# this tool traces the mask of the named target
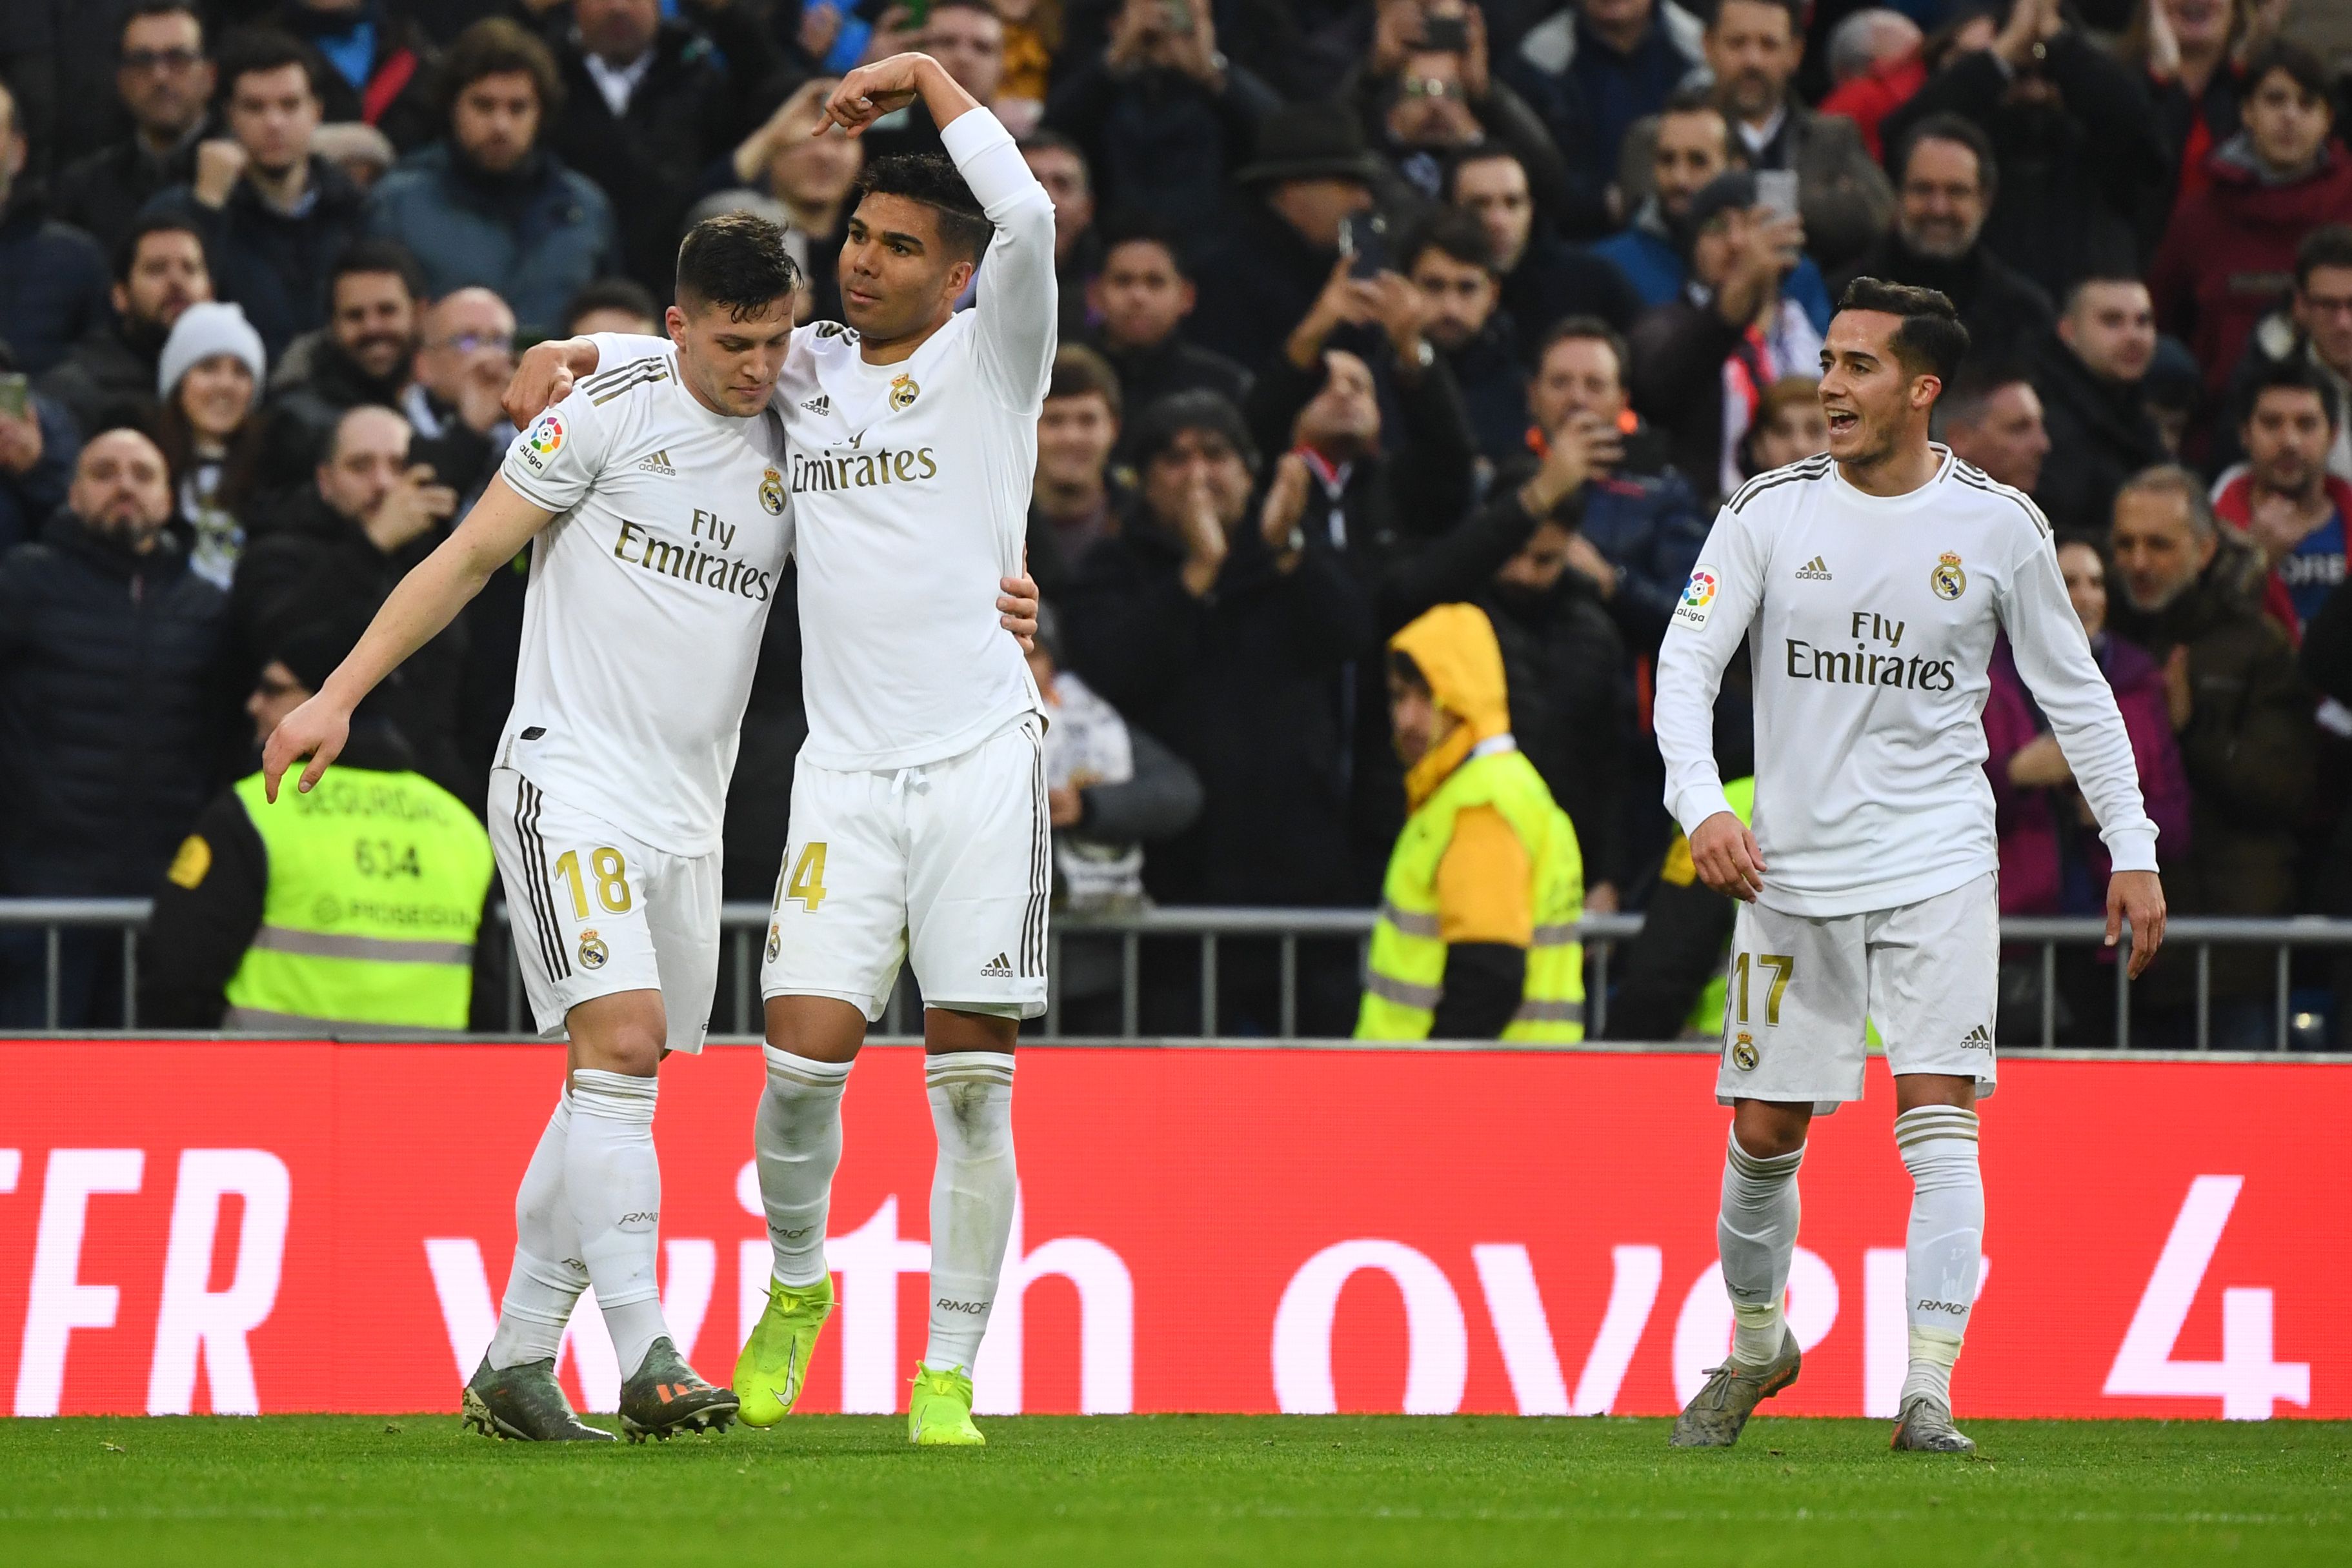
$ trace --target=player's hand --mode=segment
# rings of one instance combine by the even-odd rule
[[[914,52],[896,54],[849,71],[823,105],[822,115],[811,135],[823,135],[831,126],[838,124],[852,138],[859,136],[877,120],[911,103],[918,94],[919,73],[924,67],[937,67],[929,56]]]
[[[1082,820],[1084,814],[1084,803],[1079,789],[1070,786],[1055,786],[1049,789],[1048,795],[1051,826],[1057,828],[1073,826]]]
[[[1765,869],[1757,843],[1747,826],[1729,811],[1720,811],[1706,819],[1689,839],[1694,866],[1705,884],[1717,892],[1752,903],[1761,892]]]
[[[519,429],[526,426],[541,412],[570,395],[577,374],[593,372],[598,354],[594,344],[583,339],[552,340],[533,346],[522,354],[503,398],[505,413]],[[575,368],[573,362],[584,353],[588,360],[585,368]]]
[[[297,761],[310,759],[300,773],[298,791],[308,794],[343,749],[349,736],[350,712],[341,704],[322,694],[314,694],[278,724],[263,747],[263,772],[267,800],[277,802],[281,778]]]
[[[1011,633],[1025,653],[1034,651],[1035,636],[1038,630],[1039,589],[1024,571],[1022,575],[1000,579],[1001,594],[997,600],[1001,626]]]
[[[2133,935],[2127,975],[2136,980],[2152,961],[2164,941],[2167,918],[2166,902],[2158,874],[2147,871],[2115,871],[2111,875],[2107,896],[2105,946],[2113,947],[2118,942],[2123,923],[2128,920]]]

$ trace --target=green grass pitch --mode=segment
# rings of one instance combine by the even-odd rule
[[[896,1419],[822,1417],[644,1447],[530,1447],[463,1434],[454,1415],[399,1417],[0,1420],[0,1561],[26,1564],[475,1564],[724,1563],[839,1568],[853,1564],[1551,1563],[1860,1564],[2330,1563],[2352,1563],[2352,1424],[1971,1423],[1980,1457],[1890,1456],[1883,1422],[1758,1419],[1733,1453],[1671,1454],[1664,1421],[1625,1419],[1124,1417],[992,1419],[985,1451],[909,1451]]]

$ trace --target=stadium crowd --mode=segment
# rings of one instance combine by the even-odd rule
[[[1011,126],[1055,205],[1063,344],[1041,421],[1028,563],[1048,608],[1034,666],[1047,694],[1060,888],[1070,905],[1369,906],[1405,810],[1382,685],[1385,639],[1435,604],[1480,605],[1502,645],[1512,731],[1576,826],[1590,910],[1648,908],[1690,895],[1647,713],[1656,650],[1721,499],[1753,475],[1826,447],[1811,375],[1839,290],[1863,274],[1944,290],[1975,345],[1939,416],[1942,439],[2048,514],[2074,600],[2129,722],[2178,913],[2352,915],[2352,602],[2342,590],[2352,498],[2351,23],[2313,0],[17,0],[0,37],[0,898],[150,895],[205,803],[253,767],[255,693],[356,630],[480,492],[514,432],[499,403],[520,344],[585,331],[657,331],[685,226],[742,206],[787,223],[808,264],[807,320],[838,313],[832,266],[863,158],[939,144],[919,104],[858,142],[807,134],[831,81],[865,58],[920,47]],[[2007,913],[2098,912],[2105,865],[2064,760],[2012,667],[1998,658],[1987,725]],[[527,563],[520,560],[377,702],[413,768],[478,810],[511,689]],[[779,594],[728,811],[729,897],[767,899],[801,735],[798,626]],[[2269,1037],[2270,956],[2218,952],[2210,973],[2216,1044]],[[119,942],[68,932],[62,1022],[101,1026],[120,1016]],[[47,969],[37,934],[0,932],[0,1023],[37,1023]],[[2084,952],[2059,975],[2066,1037],[2107,1038],[2113,969]],[[2199,979],[2187,952],[2160,961],[2134,1001],[2141,1029],[2182,1028]],[[1302,1022],[1342,1033],[1352,1012],[1352,953],[1302,974]],[[1272,969],[1235,956],[1223,1027],[1265,1028]],[[1727,775],[1752,748],[1738,676],[1717,711]],[[1116,1010],[1116,969],[1072,955],[1066,994]],[[2038,968],[2021,961],[2011,1012],[2038,1029]],[[186,997],[149,1024],[215,1022]]]

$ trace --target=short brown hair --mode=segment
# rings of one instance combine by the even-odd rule
[[[1895,352],[1908,371],[1932,374],[1949,386],[1969,348],[1969,334],[1949,298],[1936,289],[1895,283],[1864,275],[1850,282],[1838,301],[1838,311],[1855,310],[1895,315],[1899,320],[1890,340]]]
[[[1081,345],[1060,347],[1055,357],[1045,399],[1097,395],[1105,401],[1114,420],[1123,417],[1123,394],[1116,372],[1099,353]]]
[[[492,16],[471,24],[457,35],[441,62],[439,90],[445,121],[465,89],[488,76],[519,73],[530,76],[538,100],[542,136],[563,107],[564,90],[555,59],[547,46],[536,36],[511,19]]]

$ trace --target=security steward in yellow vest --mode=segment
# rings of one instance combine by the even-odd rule
[[[1392,731],[1403,763],[1409,817],[1391,859],[1370,947],[1356,1037],[1397,1040],[1434,1037],[1573,1042],[1583,1036],[1582,951],[1574,932],[1582,907],[1582,861],[1573,827],[1509,733],[1507,687],[1497,641],[1486,614],[1472,605],[1439,605],[1406,626],[1388,645]]]
[[[178,851],[158,892],[151,928],[141,946],[140,1021],[149,1026],[278,1033],[378,1028],[404,1032],[458,1032],[467,1027],[474,947],[493,869],[487,832],[458,798],[418,773],[399,731],[362,706],[338,763],[311,793],[287,792],[268,805],[258,772],[239,781],[213,800]],[[317,626],[291,634],[264,669],[247,704],[260,740],[315,689],[356,639]]]

